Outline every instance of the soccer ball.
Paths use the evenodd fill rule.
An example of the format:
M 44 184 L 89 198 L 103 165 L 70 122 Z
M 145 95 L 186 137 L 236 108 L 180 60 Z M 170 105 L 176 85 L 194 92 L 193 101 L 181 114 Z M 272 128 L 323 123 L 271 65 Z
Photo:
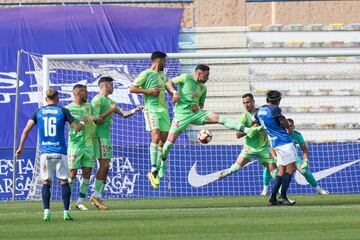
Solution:
M 200 143 L 205 144 L 209 143 L 212 139 L 212 134 L 210 133 L 211 132 L 205 129 L 203 129 L 199 131 L 198 135 L 198 139 Z

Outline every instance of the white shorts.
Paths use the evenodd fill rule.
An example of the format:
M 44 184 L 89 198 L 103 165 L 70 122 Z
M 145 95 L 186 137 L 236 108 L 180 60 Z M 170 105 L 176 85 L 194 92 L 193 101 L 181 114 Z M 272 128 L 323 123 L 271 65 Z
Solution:
M 297 152 L 295 147 L 293 143 L 290 143 L 276 147 L 274 147 L 274 149 L 277 155 L 277 160 L 276 164 L 279 166 L 285 166 L 296 161 L 297 157 Z
M 54 176 L 53 177 L 54 170 L 56 173 L 56 177 L 60 179 L 67 180 L 69 175 L 68 174 L 69 170 L 68 167 L 68 163 L 67 156 L 63 154 L 53 153 L 44 153 L 46 154 L 41 154 L 40 159 L 40 175 L 42 180 L 52 180 Z

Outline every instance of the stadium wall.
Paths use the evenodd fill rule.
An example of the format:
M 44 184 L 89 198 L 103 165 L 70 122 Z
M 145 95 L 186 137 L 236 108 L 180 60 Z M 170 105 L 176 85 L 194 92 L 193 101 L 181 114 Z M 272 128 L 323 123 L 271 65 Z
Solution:
M 195 0 L 188 3 L 152 3 L 122 4 L 126 5 L 146 7 L 164 7 L 169 8 L 176 7 L 180 7 L 185 9 L 181 27 L 212 27 L 235 26 L 241 26 L 253 24 L 260 24 L 267 25 L 272 23 L 287 24 L 295 24 L 299 23 L 304 24 L 319 23 L 323 24 L 340 23 L 348 24 L 360 22 L 359 12 L 360 10 L 360 1 L 349 0 L 327 1 L 285 1 L 273 3 L 269 2 L 252 2 L 245 0 Z M 54 3 L 58 2 L 60 4 L 70 2 L 83 2 L 88 5 L 89 1 L 83 0 L 43 0 L 39 1 L 33 0 L 22 0 L 21 4 L 33 3 L 38 5 L 40 3 Z M 14 0 L 4 0 L 0 2 L 0 7 L 10 7 L 15 5 L 5 5 L 8 4 L 14 4 Z M 121 2 L 118 0 L 106 0 L 105 2 Z

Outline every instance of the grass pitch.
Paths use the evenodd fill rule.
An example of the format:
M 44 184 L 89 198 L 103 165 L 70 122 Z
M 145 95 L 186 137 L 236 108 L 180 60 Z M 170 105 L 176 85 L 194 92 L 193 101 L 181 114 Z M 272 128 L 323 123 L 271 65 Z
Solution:
M 73 210 L 72 215 L 76 220 L 72 222 L 65 222 L 62 218 L 62 203 L 58 201 L 51 201 L 52 215 L 52 222 L 43 222 L 42 217 L 42 202 L 0 202 L 0 239 L 62 239 L 66 240 L 73 239 L 102 239 L 152 239 L 179 239 L 183 240 L 198 239 L 265 239 L 269 240 L 294 239 L 360 239 L 360 195 L 353 195 L 330 195 L 326 196 L 310 195 L 298 195 L 289 197 L 297 200 L 297 205 L 291 207 L 279 206 L 273 207 L 267 206 L 268 197 L 200 197 L 178 198 L 144 199 L 105 200 L 110 210 L 102 211 L 98 210 L 87 202 L 85 204 L 91 209 L 86 212 Z

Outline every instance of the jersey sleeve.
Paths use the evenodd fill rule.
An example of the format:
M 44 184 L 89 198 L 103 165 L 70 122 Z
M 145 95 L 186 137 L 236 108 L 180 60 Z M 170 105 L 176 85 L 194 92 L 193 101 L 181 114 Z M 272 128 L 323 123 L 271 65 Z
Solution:
M 273 109 L 272 107 L 271 112 L 274 118 L 280 120 L 285 118 L 282 114 L 281 110 L 278 106 L 274 105 L 273 104 Z
M 134 86 L 139 87 L 144 86 L 142 85 L 146 82 L 147 72 L 148 71 L 142 71 L 135 80 L 133 84 Z
M 241 125 L 245 125 L 246 123 L 246 118 L 244 113 L 240 115 L 239 121 Z
M 186 80 L 186 74 L 183 74 L 171 80 L 174 84 L 184 84 Z
M 100 114 L 101 112 L 101 98 L 97 97 L 96 97 L 92 99 L 91 104 L 97 113 Z
M 69 122 L 70 124 L 75 120 L 73 116 L 71 114 L 69 110 L 70 109 L 68 109 L 64 107 L 63 106 L 62 110 L 64 114 L 65 118 L 65 121 Z
M 299 145 L 301 146 L 306 145 L 304 138 L 301 133 L 298 132 L 297 140 Z
M 38 108 L 32 115 L 30 119 L 34 121 L 35 123 L 36 125 L 37 123 L 37 114 L 39 110 Z

